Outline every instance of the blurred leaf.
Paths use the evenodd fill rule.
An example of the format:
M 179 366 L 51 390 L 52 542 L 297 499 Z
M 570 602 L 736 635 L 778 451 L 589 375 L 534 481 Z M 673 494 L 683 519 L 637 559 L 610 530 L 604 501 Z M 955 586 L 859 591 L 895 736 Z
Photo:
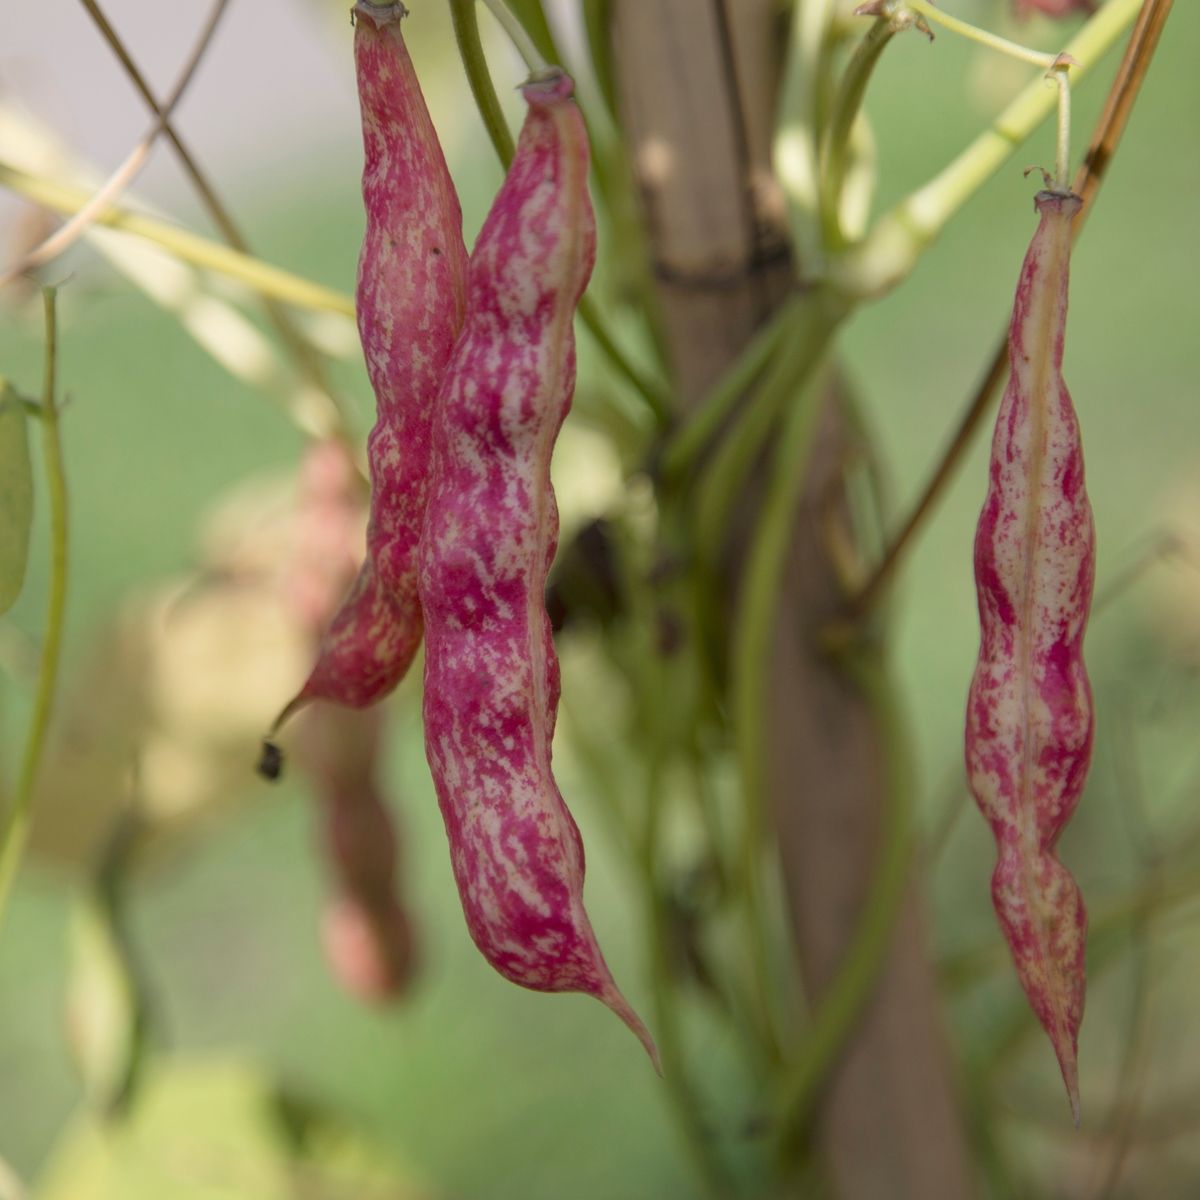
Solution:
M 33 485 L 23 402 L 7 382 L 0 381 L 0 613 L 6 612 L 13 605 L 21 591 L 25 576 L 33 508 Z
M 296 1098 L 284 1096 L 258 1068 L 238 1061 L 201 1061 L 164 1063 L 152 1070 L 127 1122 L 105 1124 L 83 1115 L 69 1128 L 54 1151 L 36 1196 L 42 1200 L 268 1200 L 429 1200 L 430 1193 L 413 1185 L 381 1151 L 333 1117 Z

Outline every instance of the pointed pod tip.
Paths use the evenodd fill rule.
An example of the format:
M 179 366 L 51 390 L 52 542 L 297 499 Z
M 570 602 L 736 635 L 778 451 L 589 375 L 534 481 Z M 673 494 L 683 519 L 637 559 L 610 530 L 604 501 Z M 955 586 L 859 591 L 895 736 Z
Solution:
M 1081 1120 L 1081 1106 L 1078 1073 L 1077 1053 L 1074 1044 L 1060 1049 L 1056 1046 L 1056 1051 L 1071 1110 L 1073 1123 L 1076 1130 L 1080 1130 Z
M 662 1078 L 663 1070 L 660 1055 L 652 1036 L 647 1028 L 635 1011 L 614 984 L 610 982 L 606 988 L 596 994 L 598 999 L 615 1013 L 639 1040 L 646 1052 L 656 1073 Z

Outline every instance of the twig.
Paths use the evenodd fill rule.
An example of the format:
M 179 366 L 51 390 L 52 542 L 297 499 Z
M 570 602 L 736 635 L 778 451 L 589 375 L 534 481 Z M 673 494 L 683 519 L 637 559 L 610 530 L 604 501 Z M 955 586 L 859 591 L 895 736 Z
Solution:
M 30 826 L 34 788 L 52 714 L 54 696 L 64 631 L 67 582 L 68 520 L 66 484 L 55 393 L 57 385 L 57 321 L 54 289 L 45 289 L 43 293 L 46 335 L 42 402 L 40 418 L 51 533 L 50 585 L 36 699 L 23 755 L 17 789 L 0 838 L 0 922 L 21 861 Z
M 240 254 L 251 257 L 251 248 L 211 183 L 170 121 L 144 76 L 132 59 L 120 38 L 99 7 L 98 0 L 80 0 L 150 110 L 162 119 L 162 132 L 170 143 L 214 223 L 227 243 Z M 259 288 L 268 318 L 302 374 L 310 383 L 327 396 L 343 424 L 345 419 L 342 407 L 332 390 L 320 356 L 289 315 L 268 291 Z
M 352 297 L 162 220 L 147 216 L 119 206 L 112 206 L 95 218 L 95 223 L 141 237 L 162 247 L 184 262 L 234 279 L 265 297 L 271 297 L 299 307 L 354 317 L 355 309 Z M 0 158 L 0 185 L 47 209 L 72 214 L 87 203 L 91 195 L 85 190 L 28 172 Z
M 146 163 L 155 142 L 167 126 L 169 117 L 188 87 L 227 6 L 228 0 L 216 0 L 209 17 L 175 85 L 154 122 L 125 159 L 95 193 L 89 202 L 81 208 L 59 229 L 0 275 L 0 288 L 63 253 L 81 237 L 102 212 L 108 208 L 134 180 Z
M 1087 153 L 1073 183 L 1073 190 L 1083 198 L 1085 204 L 1075 224 L 1074 235 L 1078 238 L 1126 126 L 1128 117 L 1145 77 L 1173 0 L 1145 0 L 1110 90 L 1108 100 L 1094 130 Z M 923 492 L 866 583 L 852 599 L 848 607 L 851 615 L 859 619 L 870 611 L 890 583 L 899 561 L 953 474 L 1007 373 L 1007 333 L 999 340 L 983 378 L 958 427 Z

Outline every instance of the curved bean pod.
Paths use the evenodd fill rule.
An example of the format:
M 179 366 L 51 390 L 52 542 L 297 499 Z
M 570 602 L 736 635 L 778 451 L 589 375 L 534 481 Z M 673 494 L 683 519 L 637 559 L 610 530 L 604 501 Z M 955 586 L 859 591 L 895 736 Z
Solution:
M 1021 983 L 1056 1052 L 1077 1122 L 1079 1111 L 1077 1040 L 1084 1006 L 1086 911 L 1077 884 L 1055 855 L 1056 844 L 1082 793 L 1091 755 L 1094 723 L 1090 688 L 1081 652 L 1093 588 L 1095 543 L 1077 419 L 1061 374 L 1072 224 L 1082 202 L 1075 196 L 1043 191 L 1035 202 L 1042 217 L 1021 269 L 1009 337 L 1011 377 L 998 414 L 991 455 L 989 487 L 975 540 L 975 569 L 981 625 L 981 647 L 967 708 L 966 761 L 970 787 L 996 838 L 999 860 L 992 879 L 993 901 Z
M 595 261 L 595 223 L 587 191 L 588 145 L 569 76 L 550 70 L 523 88 L 528 108 L 512 164 L 479 236 L 471 261 L 466 322 L 443 386 L 434 427 L 433 478 L 420 557 L 420 590 L 426 625 L 424 718 L 427 754 L 449 838 L 453 869 L 471 936 L 492 966 L 515 984 L 546 992 L 582 991 L 612 1007 L 658 1060 L 648 1033 L 612 980 L 583 906 L 584 856 L 579 832 L 559 793 L 550 764 L 559 690 L 558 665 L 544 602 L 546 579 L 557 546 L 558 516 L 549 474 L 552 448 L 571 401 L 576 371 L 572 318 Z

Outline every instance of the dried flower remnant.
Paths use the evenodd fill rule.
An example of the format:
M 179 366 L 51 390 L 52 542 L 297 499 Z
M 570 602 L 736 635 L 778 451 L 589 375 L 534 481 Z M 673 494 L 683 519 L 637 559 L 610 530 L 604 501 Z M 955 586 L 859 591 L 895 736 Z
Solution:
M 543 595 L 557 542 L 558 516 L 549 470 L 553 445 L 571 402 L 576 370 L 572 318 L 595 261 L 595 222 L 587 192 L 588 142 L 569 76 L 552 69 L 522 88 L 528 109 L 510 170 L 482 229 L 471 262 L 466 323 L 445 381 L 434 427 L 433 478 L 421 550 L 420 586 L 426 624 L 424 715 L 427 753 L 450 843 L 452 863 L 471 936 L 495 970 L 519 985 L 548 992 L 579 991 L 598 997 L 622 1018 L 657 1061 L 650 1035 L 614 984 L 583 906 L 584 856 L 579 832 L 559 793 L 550 765 L 559 691 L 559 670 Z
M 1092 750 L 1094 712 L 1081 650 L 1094 580 L 1094 526 L 1086 492 L 1078 423 L 1061 371 L 1066 316 L 1072 223 L 1082 203 L 1077 196 L 1046 191 L 1036 197 L 1040 221 L 1020 274 L 1009 337 L 1011 377 L 998 414 L 990 461 L 990 484 L 975 538 L 975 568 L 981 626 L 981 651 L 967 702 L 966 761 L 970 787 L 995 836 L 1000 857 L 992 879 L 993 901 L 1022 985 L 1055 1050 L 1077 1122 L 1079 1112 L 1077 1042 L 1084 1004 L 1086 912 L 1077 884 L 1055 855 L 1055 846 L 1082 793 Z
M 367 370 L 377 401 L 377 421 L 367 444 L 372 486 L 366 560 L 330 626 L 309 679 L 275 722 L 275 728 L 311 700 L 326 700 L 354 708 L 369 706 L 390 692 L 407 672 L 423 634 L 416 578 L 417 551 L 427 494 L 431 420 L 440 382 L 463 320 L 467 263 L 458 198 L 400 30 L 403 4 L 376 6 L 361 0 L 355 7 L 354 48 L 364 143 L 363 197 L 367 224 L 357 272 L 356 308 Z

